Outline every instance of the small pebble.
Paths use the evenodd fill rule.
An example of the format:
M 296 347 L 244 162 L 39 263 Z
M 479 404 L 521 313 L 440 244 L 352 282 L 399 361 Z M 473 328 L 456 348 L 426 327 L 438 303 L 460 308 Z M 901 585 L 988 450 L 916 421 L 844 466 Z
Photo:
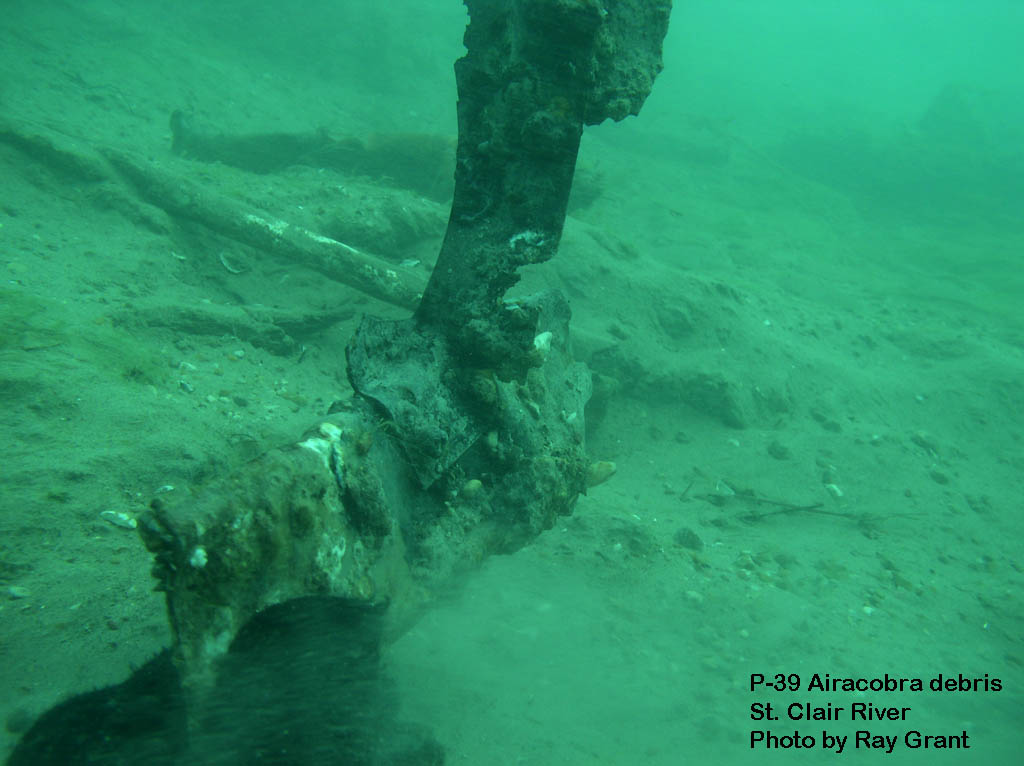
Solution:
M 767 448 L 767 451 L 770 456 L 778 460 L 787 460 L 792 457 L 792 453 L 790 449 L 778 441 L 776 440 L 770 443 Z

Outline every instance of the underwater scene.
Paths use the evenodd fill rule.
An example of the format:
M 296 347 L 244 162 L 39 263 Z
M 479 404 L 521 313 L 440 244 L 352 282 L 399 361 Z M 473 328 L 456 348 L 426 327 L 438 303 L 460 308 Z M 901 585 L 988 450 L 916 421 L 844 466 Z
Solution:
M 13 766 L 318 764 L 538 766 L 724 764 L 1020 764 L 1024 742 L 1024 60 L 1024 5 L 1010 0 L 482 0 L 6 1 L 0 34 L 0 760 Z

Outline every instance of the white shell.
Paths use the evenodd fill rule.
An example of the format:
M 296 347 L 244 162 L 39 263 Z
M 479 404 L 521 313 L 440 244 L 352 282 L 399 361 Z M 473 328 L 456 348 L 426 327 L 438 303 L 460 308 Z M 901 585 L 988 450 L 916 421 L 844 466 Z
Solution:
M 126 513 L 108 510 L 100 513 L 100 517 L 109 523 L 122 528 L 129 529 L 137 529 L 137 521 Z
M 205 567 L 208 561 L 208 556 L 204 548 L 200 547 L 196 547 L 189 559 L 189 563 L 193 568 L 201 569 Z

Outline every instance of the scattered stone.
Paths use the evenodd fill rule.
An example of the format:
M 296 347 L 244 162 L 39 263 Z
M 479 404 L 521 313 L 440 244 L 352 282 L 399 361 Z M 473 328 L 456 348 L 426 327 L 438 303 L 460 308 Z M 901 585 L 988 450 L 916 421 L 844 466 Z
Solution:
M 691 529 L 687 527 L 682 527 L 673 535 L 673 540 L 676 545 L 695 551 L 699 551 L 703 550 L 704 546 L 702 539 Z
M 933 456 L 937 456 L 939 453 L 938 443 L 930 433 L 920 430 L 913 433 L 910 437 L 911 442 L 923 449 Z
M 586 483 L 589 488 L 600 484 L 608 480 L 616 471 L 616 464 L 611 461 L 597 461 L 589 465 L 586 474 Z
M 790 449 L 778 441 L 776 440 L 770 443 L 767 448 L 767 451 L 770 456 L 778 460 L 787 460 L 792 457 L 792 453 Z

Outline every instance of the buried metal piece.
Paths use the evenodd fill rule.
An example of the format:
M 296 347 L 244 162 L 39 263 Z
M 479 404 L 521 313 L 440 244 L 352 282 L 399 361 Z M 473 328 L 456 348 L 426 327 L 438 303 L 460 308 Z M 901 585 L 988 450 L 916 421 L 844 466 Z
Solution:
M 324 764 L 342 763 L 352 766 L 443 765 L 444 750 L 423 728 L 397 720 L 398 701 L 391 681 L 382 673 L 380 659 L 381 637 L 386 606 L 353 599 L 306 596 L 266 608 L 241 627 L 225 653 L 217 662 L 217 683 L 198 702 L 183 691 L 179 668 L 168 651 L 161 652 L 124 682 L 65 700 L 46 713 L 28 730 L 8 760 L 9 766 L 75 766 L 79 764 L 117 764 L 121 766 L 205 766 Z

